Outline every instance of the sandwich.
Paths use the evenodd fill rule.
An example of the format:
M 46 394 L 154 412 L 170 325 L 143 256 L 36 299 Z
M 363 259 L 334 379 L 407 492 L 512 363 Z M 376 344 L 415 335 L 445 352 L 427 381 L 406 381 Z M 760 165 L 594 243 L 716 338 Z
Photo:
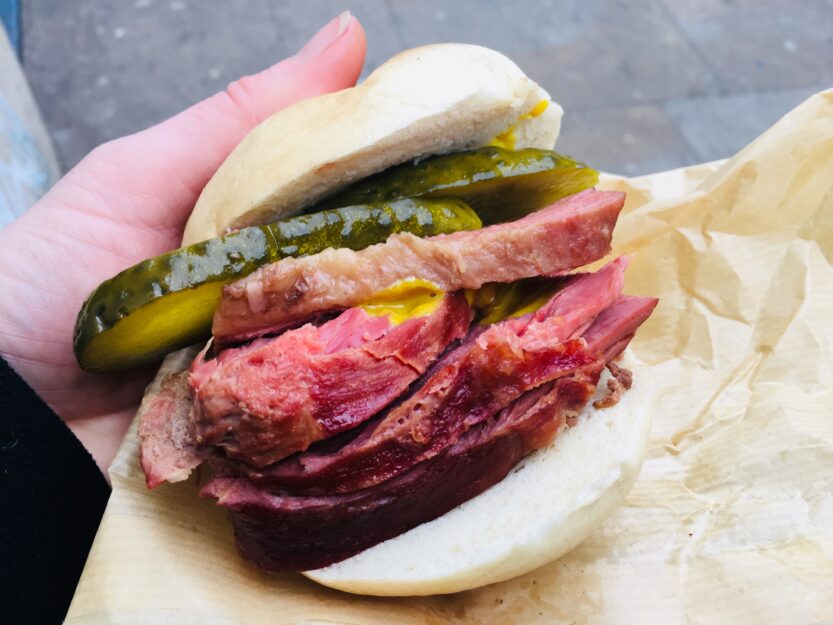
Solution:
M 261 123 L 239 144 L 204 188 L 185 229 L 182 248 L 136 265 L 98 286 L 80 310 L 74 348 L 81 366 L 92 371 L 117 370 L 165 358 L 139 409 L 140 461 L 149 487 L 186 480 L 198 469 L 201 495 L 228 509 L 240 555 L 269 571 L 298 571 L 327 586 L 368 595 L 419 595 L 455 592 L 514 577 L 555 559 L 583 540 L 629 491 L 641 467 L 651 420 L 638 398 L 644 383 L 628 365 L 627 346 L 658 300 L 623 294 L 628 257 L 606 258 L 625 195 L 595 189 L 599 174 L 584 164 L 553 151 L 563 112 L 550 96 L 500 53 L 476 46 L 448 44 L 409 49 L 384 64 L 357 87 L 299 102 Z

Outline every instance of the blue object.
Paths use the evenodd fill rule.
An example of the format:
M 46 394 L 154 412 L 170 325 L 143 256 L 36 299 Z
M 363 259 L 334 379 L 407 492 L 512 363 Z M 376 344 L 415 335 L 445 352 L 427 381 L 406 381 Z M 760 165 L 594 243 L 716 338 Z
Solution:
M 54 175 L 50 173 L 49 162 L 39 148 L 35 139 L 17 114 L 0 94 L 0 228 L 5 226 L 21 214 L 54 184 Z
M 0 0 L 0 19 L 5 27 L 12 45 L 16 51 L 19 59 L 21 56 L 21 25 L 20 0 Z

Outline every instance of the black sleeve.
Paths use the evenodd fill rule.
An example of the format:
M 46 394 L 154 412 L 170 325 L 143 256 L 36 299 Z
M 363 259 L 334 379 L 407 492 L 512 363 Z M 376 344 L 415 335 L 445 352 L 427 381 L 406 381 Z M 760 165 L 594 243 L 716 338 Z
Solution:
M 93 459 L 67 427 L 17 374 L 0 357 L 0 542 L 2 546 L 0 568 L 0 621 L 8 623 L 59 624 L 65 616 L 109 495 L 109 488 Z

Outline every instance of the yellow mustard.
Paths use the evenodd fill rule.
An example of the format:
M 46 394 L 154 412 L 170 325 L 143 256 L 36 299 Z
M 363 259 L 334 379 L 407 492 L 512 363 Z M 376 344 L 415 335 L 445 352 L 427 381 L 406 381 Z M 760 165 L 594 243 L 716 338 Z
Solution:
M 481 316 L 480 325 L 489 325 L 507 319 L 521 316 L 539 309 L 553 296 L 558 287 L 556 283 L 521 280 L 510 284 L 487 283 L 479 289 L 468 289 L 463 292 L 468 302 Z M 438 285 L 424 279 L 409 278 L 397 282 L 390 287 L 378 293 L 359 306 L 369 314 L 375 316 L 388 316 L 393 325 L 398 325 L 410 319 L 431 314 L 438 308 L 444 294 Z
M 511 150 L 514 150 L 517 139 L 515 133 L 517 123 L 511 126 L 505 131 L 497 135 L 489 144 L 493 146 Z M 549 100 L 542 99 L 528 112 L 519 117 L 518 122 L 535 117 L 543 113 L 549 105 Z
M 408 278 L 397 282 L 386 289 L 375 294 L 368 300 L 359 306 L 369 314 L 375 316 L 382 316 L 387 315 L 393 325 L 398 325 L 411 318 L 428 315 L 434 312 L 440 304 L 444 293 L 437 285 L 427 280 L 412 278 Z

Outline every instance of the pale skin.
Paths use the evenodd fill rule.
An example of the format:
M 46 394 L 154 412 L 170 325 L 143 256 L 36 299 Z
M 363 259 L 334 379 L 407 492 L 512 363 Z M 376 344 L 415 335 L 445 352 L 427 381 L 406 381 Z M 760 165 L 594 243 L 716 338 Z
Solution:
M 86 296 L 103 280 L 144 259 L 178 247 L 186 221 L 203 186 L 236 144 L 261 120 L 300 99 L 353 86 L 362 69 L 366 45 L 364 32 L 358 21 L 346 12 L 328 23 L 295 55 L 260 73 L 240 79 L 220 93 L 147 130 L 105 144 L 95 149 L 19 219 L 0 232 L 0 354 L 65 422 L 92 455 L 103 472 L 109 465 L 136 411 L 144 388 L 153 375 L 154 367 L 106 375 L 88 374 L 79 369 L 72 351 L 72 332 L 77 313 Z

